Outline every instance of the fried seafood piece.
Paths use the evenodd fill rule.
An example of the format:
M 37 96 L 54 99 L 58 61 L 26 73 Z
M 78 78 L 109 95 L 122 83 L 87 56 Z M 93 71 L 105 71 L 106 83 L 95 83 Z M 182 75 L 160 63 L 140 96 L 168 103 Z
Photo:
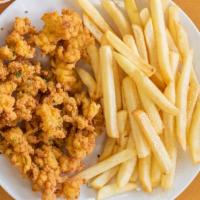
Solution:
M 51 81 L 47 83 L 47 87 L 48 89 L 49 95 L 44 98 L 43 103 L 44 103 L 55 106 L 60 105 L 64 102 L 64 99 L 68 98 L 68 93 L 64 92 L 63 87 L 62 89 L 61 84 L 57 83 L 56 85 L 53 81 Z
M 80 194 L 80 187 L 84 182 L 81 178 L 77 177 L 75 178 L 70 178 L 68 179 L 63 183 L 62 190 L 63 193 L 65 198 L 68 200 L 77 200 Z
M 61 173 L 71 173 L 80 172 L 78 171 L 82 170 L 83 166 L 82 161 L 81 159 L 73 158 L 68 155 L 64 154 L 59 148 L 53 147 L 53 149 L 54 155 L 55 155 L 60 167 Z
M 36 99 L 32 97 L 32 96 L 25 93 L 23 94 L 24 93 L 17 95 L 16 103 L 15 107 L 17 116 L 20 120 L 30 121 L 32 119 L 32 115 L 36 108 L 38 103 Z
M 50 139 L 63 138 L 65 137 L 65 132 L 63 126 L 63 120 L 59 109 L 55 108 L 51 105 L 49 105 L 45 103 L 44 103 L 38 107 L 36 113 L 41 119 L 41 121 L 40 126 L 43 132 L 43 136 L 46 142 L 47 141 Z
M 37 96 L 39 92 L 44 93 L 47 91 L 47 85 L 46 80 L 42 79 L 41 77 L 36 75 L 37 76 L 34 76 L 24 82 L 20 85 L 19 90 L 20 91 L 24 93 L 28 94 L 34 97 L 36 97 Z
M 17 83 L 18 85 L 24 82 L 25 82 L 30 79 L 34 78 L 35 76 L 40 74 L 41 67 L 40 64 L 33 64 L 27 60 L 17 60 L 10 62 L 7 67 L 10 74 L 8 78 L 10 80 Z
M 66 148 L 70 156 L 74 158 L 81 159 L 85 158 L 86 156 L 87 155 L 91 153 L 95 145 L 95 140 L 96 136 L 95 133 L 91 133 L 87 131 L 79 131 L 76 133 L 70 133 L 66 139 Z
M 9 73 L 6 66 L 4 65 L 2 60 L 0 58 L 0 81 L 5 81 L 7 78 L 7 76 Z
M 26 18 L 24 18 L 16 17 L 15 20 L 13 28 L 14 30 L 15 31 L 21 35 L 23 36 L 29 34 L 35 34 L 36 32 L 36 31 L 35 27 L 31 25 L 31 23 L 30 19 Z
M 24 176 L 31 168 L 31 164 L 32 162 L 31 160 L 31 156 L 34 152 L 34 151 L 30 145 L 28 143 L 21 129 L 17 127 L 18 128 L 12 128 L 1 134 L 5 141 L 4 143 L 3 152 L 11 161 L 21 172 Z
M 14 31 L 7 37 L 6 42 L 6 43 L 11 50 L 18 56 L 19 56 L 29 59 L 34 57 L 35 52 L 35 48 L 28 43 L 28 41 L 26 41 L 24 37 L 17 32 L 15 31 Z
M 15 98 L 9 95 L 5 94 L 0 94 L 0 118 L 2 118 L 2 117 L 7 121 L 12 121 L 16 119 L 17 118 L 16 113 L 12 110 L 14 110 Z
M 52 62 L 53 70 L 54 73 L 56 77 L 56 80 L 61 84 L 65 91 L 75 92 L 76 91 L 80 90 L 82 88 L 82 84 L 75 70 L 74 71 L 75 65 L 76 64 L 68 64 L 64 62 L 62 62 L 58 60 L 55 61 L 57 62 Z
M 86 28 L 82 26 L 81 25 L 78 35 L 66 41 L 63 41 L 63 44 L 57 47 L 55 56 L 62 61 L 66 63 L 75 63 L 80 60 L 80 58 L 88 59 L 87 52 L 86 50 L 88 46 L 94 43 L 94 39 L 90 34 L 87 28 Z
M 36 149 L 34 155 L 33 159 L 32 172 L 30 176 L 31 179 L 33 183 L 33 190 L 36 191 L 42 191 L 42 200 L 52 200 L 56 199 L 56 195 L 55 193 L 57 188 L 57 184 L 61 181 L 59 164 L 58 163 L 53 151 L 52 146 L 42 145 L 41 147 Z
M 15 82 L 11 81 L 7 81 L 5 82 L 1 82 L 0 85 L 0 94 L 3 94 L 12 95 L 12 93 L 16 90 L 17 86 L 17 84 Z
M 44 26 L 43 28 L 37 36 L 35 36 L 35 42 L 38 47 L 46 54 L 52 53 L 56 48 L 57 43 L 61 40 L 67 40 L 67 42 L 70 38 L 75 37 L 78 35 L 80 27 L 82 27 L 82 21 L 78 14 L 72 11 L 66 9 L 65 8 L 60 16 L 58 12 L 47 13 L 43 15 L 42 19 L 44 22 Z
M 4 60 L 5 61 L 10 61 L 15 59 L 17 57 L 13 54 L 15 53 L 11 50 L 13 49 L 8 48 L 7 44 L 6 46 L 4 46 L 0 47 L 0 59 Z

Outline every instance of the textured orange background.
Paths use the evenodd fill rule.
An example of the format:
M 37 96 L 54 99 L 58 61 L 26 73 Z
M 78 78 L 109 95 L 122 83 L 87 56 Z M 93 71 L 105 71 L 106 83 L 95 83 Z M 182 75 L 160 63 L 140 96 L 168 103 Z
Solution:
M 200 0 L 174 0 L 191 18 L 193 20 L 200 30 Z M 200 186 L 200 173 L 198 176 L 188 188 L 175 200 L 200 200 L 199 190 Z M 12 199 L 0 186 L 0 200 L 12 200 Z M 2 12 L 5 8 L 8 5 L 0 5 L 0 12 Z

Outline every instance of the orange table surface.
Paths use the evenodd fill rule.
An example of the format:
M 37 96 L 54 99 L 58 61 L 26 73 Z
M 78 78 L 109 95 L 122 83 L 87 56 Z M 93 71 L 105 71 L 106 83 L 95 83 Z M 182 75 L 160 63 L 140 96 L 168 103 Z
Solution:
M 192 19 L 199 29 L 200 29 L 200 0 L 174 0 L 190 17 Z M 196 178 L 190 185 L 176 200 L 200 200 L 200 196 L 199 192 L 200 186 L 200 173 Z M 0 187 L 0 200 L 13 200 L 4 190 Z M 0 5 L 0 12 L 1 12 L 6 8 L 7 4 L 3 5 Z

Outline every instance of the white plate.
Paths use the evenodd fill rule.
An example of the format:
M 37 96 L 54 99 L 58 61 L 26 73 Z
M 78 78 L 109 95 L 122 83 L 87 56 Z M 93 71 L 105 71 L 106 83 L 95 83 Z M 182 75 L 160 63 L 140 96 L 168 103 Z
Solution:
M 77 5 L 76 0 L 17 0 L 0 15 L 0 28 L 3 26 L 4 30 L 0 32 L 0 44 L 2 44 L 6 35 L 10 29 L 10 26 L 17 15 L 23 17 L 28 16 L 32 21 L 35 26 L 41 27 L 42 23 L 40 17 L 43 13 L 56 10 L 60 11 L 63 8 L 69 8 L 81 12 Z M 132 192 L 112 198 L 112 199 L 119 200 L 126 198 L 128 200 L 170 200 L 174 199 L 188 186 L 198 173 L 200 168 L 199 166 L 194 166 L 192 163 L 190 158 L 187 153 L 183 153 L 182 151 L 179 151 L 178 161 L 174 186 L 170 191 L 163 191 L 160 189 L 156 189 L 153 193 L 149 194 L 140 191 L 136 192 L 137 191 Z M 0 184 L 14 199 L 19 200 L 36 200 L 40 199 L 40 194 L 32 192 L 30 183 L 22 178 L 18 172 L 9 162 L 9 161 L 2 156 L 0 156 Z M 194 63 L 199 79 L 200 77 L 200 69 L 198 68 L 200 65 L 200 35 L 198 29 L 194 25 L 190 19 L 181 11 L 181 20 L 189 35 L 190 43 L 195 52 L 195 56 Z M 91 199 L 89 200 L 95 199 L 95 192 L 85 186 L 82 189 L 80 199 L 82 200 Z M 144 6 L 147 0 L 138 0 L 139 4 Z M 92 158 L 92 161 L 94 164 L 96 155 L 98 150 L 96 150 Z M 99 0 L 92 0 L 94 3 L 99 4 Z M 99 141 L 97 149 L 99 148 Z M 27 15 L 25 11 L 28 11 Z

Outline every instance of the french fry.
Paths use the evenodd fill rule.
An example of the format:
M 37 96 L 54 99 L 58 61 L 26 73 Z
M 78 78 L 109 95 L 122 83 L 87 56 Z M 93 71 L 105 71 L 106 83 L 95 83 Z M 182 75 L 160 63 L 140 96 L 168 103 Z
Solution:
M 194 163 L 200 163 L 200 132 L 199 133 L 200 127 L 200 96 L 196 105 L 194 113 L 192 119 L 190 130 L 189 140 L 189 144 L 190 150 L 192 157 Z
M 158 134 L 162 134 L 163 130 L 163 123 L 158 109 L 154 103 L 152 101 L 145 93 L 140 87 L 138 87 L 138 91 L 140 98 L 141 101 L 144 109 L 145 111 L 148 115 L 151 121 L 151 122 L 155 129 Z
M 123 55 L 127 57 L 132 63 L 133 65 L 137 67 L 141 70 L 148 76 L 152 76 L 155 72 L 155 67 L 152 66 L 147 63 L 140 57 L 131 50 L 122 40 L 113 33 L 109 31 L 106 33 L 106 37 L 109 42 L 111 46 Z
M 192 68 L 193 52 L 194 51 L 190 51 L 186 58 L 185 57 L 184 62 L 181 74 L 180 75 L 177 85 L 177 89 L 176 94 L 177 96 L 176 101 L 176 105 L 179 110 L 179 115 L 176 116 L 176 133 L 178 141 L 185 152 L 187 144 L 186 136 L 187 116 L 187 98 L 189 86 L 191 72 Z
M 150 64 L 156 68 L 156 72 L 151 78 L 151 80 L 157 85 L 158 89 L 159 87 L 162 91 L 165 87 L 165 83 L 160 73 L 158 61 L 158 58 L 156 49 L 156 45 L 154 33 L 153 27 L 152 20 L 150 17 L 149 20 L 147 22 L 145 27 L 144 28 L 144 33 L 147 46 L 149 55 L 149 58 Z
M 120 70 L 122 69 L 118 66 L 117 62 L 113 59 L 113 72 L 114 78 L 115 88 L 116 102 L 117 110 L 123 109 L 122 108 L 122 104 L 121 89 Z
M 102 5 L 104 9 L 105 9 L 109 16 L 110 16 L 117 27 L 122 36 L 127 35 L 125 34 L 129 34 L 131 33 L 131 29 L 130 25 L 128 21 L 124 15 L 121 11 L 115 4 L 115 3 L 109 0 L 102 0 Z
M 179 14 L 179 10 L 177 6 L 170 6 L 168 9 L 168 24 L 169 30 L 176 44 L 177 44 L 177 38 L 176 27 L 175 23 L 179 22 L 180 20 Z
M 138 186 L 134 183 L 129 183 L 125 186 L 121 188 L 115 183 L 113 184 L 111 184 L 104 187 L 99 190 L 97 196 L 97 200 L 101 200 L 106 199 L 115 195 L 125 193 L 136 189 L 137 187 Z
M 140 16 L 143 27 L 145 27 L 150 17 L 150 13 L 148 8 L 143 8 L 140 12 Z
M 164 145 L 162 141 L 156 132 L 150 121 L 147 114 L 144 112 L 139 110 L 134 112 L 134 116 L 136 117 L 137 122 L 150 146 L 154 155 L 156 158 L 161 168 L 162 172 L 166 173 L 166 174 L 170 173 L 171 168 L 172 166 L 170 158 Z
M 173 51 L 177 53 L 179 52 L 174 40 L 173 39 L 171 35 L 171 34 L 168 29 L 166 29 L 167 37 L 169 48 L 170 51 Z
M 105 34 L 104 34 L 101 39 L 101 44 L 100 42 L 101 46 L 109 45 L 108 41 Z
M 126 110 L 122 110 L 118 112 L 117 115 L 118 128 L 120 136 L 119 137 L 119 144 L 122 149 L 124 149 L 126 142 L 125 140 L 128 134 L 126 129 L 128 121 L 128 112 Z
M 96 90 L 97 86 L 96 82 L 93 78 L 90 73 L 83 69 L 79 67 L 77 68 L 76 69 L 76 70 L 79 76 L 83 83 L 87 86 L 89 93 L 92 98 L 95 97 Z
M 168 174 L 163 174 L 161 180 L 161 187 L 164 189 L 169 189 L 172 187 L 174 180 L 175 172 L 176 168 L 177 152 L 176 138 L 175 131 L 175 117 L 166 113 L 163 113 L 163 120 L 165 128 L 164 131 L 163 136 L 163 140 L 166 148 L 170 157 L 172 163 L 172 167 L 170 173 Z M 173 103 L 175 103 L 176 99 L 175 88 L 175 82 L 173 82 L 169 84 L 165 90 L 164 95 Z
M 99 161 L 105 160 L 106 159 L 110 156 L 112 155 L 113 150 L 116 143 L 116 139 L 110 138 L 106 138 L 106 141 L 104 146 L 103 151 L 99 159 Z
M 172 188 L 174 182 L 176 167 L 177 157 L 177 153 L 175 152 L 170 154 L 172 155 L 170 156 L 172 164 L 172 168 L 169 174 L 163 174 L 161 180 L 161 187 L 166 190 L 170 189 L 171 188 Z
M 95 46 L 97 45 L 91 45 L 87 48 L 87 52 L 91 61 L 91 65 L 94 73 L 97 85 L 96 92 L 96 98 L 100 98 L 102 96 L 102 92 L 101 75 L 100 66 L 99 53 L 99 49 Z
M 126 0 L 124 1 L 125 5 L 125 9 L 128 15 L 129 19 L 132 25 L 133 24 L 141 25 L 141 21 L 139 13 L 135 0 Z
M 124 37 L 123 35 L 123 40 L 126 45 L 133 51 L 135 55 L 139 56 L 139 54 L 136 44 L 134 37 L 131 35 L 125 35 Z
M 183 27 L 180 23 L 176 22 L 175 24 L 177 37 L 177 45 L 180 53 L 182 57 L 182 60 L 186 58 L 189 53 L 190 49 L 188 38 L 187 34 Z
M 194 84 L 196 83 L 191 83 L 189 87 L 187 101 L 187 132 L 189 132 L 190 124 L 191 126 L 192 117 L 195 107 L 195 106 L 197 102 L 200 90 L 199 85 Z
M 140 158 L 138 164 L 139 180 L 144 191 L 148 192 L 152 192 L 151 177 L 151 155 L 148 156 L 144 158 Z
M 137 182 L 138 178 L 138 161 L 137 164 L 133 173 L 130 179 L 130 182 L 134 182 L 132 183 Z
M 128 120 L 128 114 L 127 110 L 122 110 L 117 113 L 118 128 L 120 134 L 124 134 L 123 133 L 126 129 L 127 124 Z
M 115 59 L 122 68 L 136 83 L 141 89 L 142 87 L 144 91 L 149 97 L 158 107 L 166 112 L 174 115 L 178 114 L 178 110 L 162 93 L 150 80 L 150 79 L 141 72 L 134 66 L 133 66 L 131 62 L 123 56 L 117 53 L 114 53 L 114 55 Z
M 101 15 L 99 12 L 89 0 L 78 0 L 79 5 L 83 10 L 102 31 L 105 32 L 109 30 L 113 30 L 111 28 Z
M 173 81 L 171 82 L 176 81 L 179 64 L 179 60 L 180 58 L 179 54 L 173 51 L 170 51 L 170 60 L 171 66 L 173 77 Z
M 169 49 L 167 39 L 166 29 L 165 24 L 164 15 L 162 7 L 162 3 L 161 0 L 150 0 L 150 7 L 152 16 L 152 20 L 154 29 L 156 43 L 157 49 L 158 60 L 160 71 L 167 85 L 172 79 L 172 74 L 170 66 L 169 57 Z
M 168 6 L 170 1 L 168 0 L 161 0 L 162 2 L 163 11 L 165 12 Z
M 86 180 L 88 180 L 110 169 L 128 160 L 132 159 L 135 154 L 135 152 L 129 149 L 125 150 L 124 150 L 111 156 L 105 160 L 100 162 L 93 166 L 81 172 L 77 175 L 76 176 Z
M 102 39 L 103 34 L 99 28 L 97 27 L 95 23 L 93 23 L 93 21 L 87 16 L 88 15 L 84 13 L 83 16 L 83 22 L 84 24 L 87 28 L 92 34 L 99 43 L 101 42 L 101 37 Z
M 129 121 L 131 129 L 131 133 L 135 142 L 136 148 L 137 153 L 139 158 L 142 158 L 147 156 L 150 154 L 150 150 L 148 145 L 137 124 L 133 116 L 132 117 L 132 112 L 137 109 L 141 107 L 137 92 L 137 89 L 133 81 L 128 77 L 126 77 L 123 81 L 122 83 L 123 87 L 124 95 L 128 111 L 129 115 Z
M 151 176 L 151 182 L 152 188 L 158 187 L 161 181 L 162 173 L 160 169 L 159 163 L 157 161 L 155 157 L 156 156 L 152 156 L 151 165 L 151 173 L 150 178 Z
M 140 55 L 146 62 L 147 63 L 149 63 L 148 59 L 148 55 L 146 45 L 144 36 L 143 31 L 141 27 L 137 25 L 132 25 L 132 28 L 134 35 L 137 47 L 138 50 Z
M 119 169 L 119 166 L 117 166 L 101 174 L 94 179 L 90 184 L 90 186 L 94 188 L 95 189 L 99 189 L 106 185 L 117 173 Z
M 117 175 L 117 183 L 119 187 L 124 187 L 129 182 L 133 172 L 135 169 L 137 162 L 137 155 L 134 141 L 132 137 L 132 135 L 129 135 L 128 143 L 127 145 L 127 149 L 131 149 L 131 150 L 135 151 L 135 154 L 133 158 L 132 159 L 125 162 L 121 164 Z
M 104 77 L 102 81 L 104 108 L 104 113 L 106 125 L 107 135 L 113 138 L 118 138 L 119 136 L 119 134 L 117 124 L 117 114 L 116 99 L 115 88 L 113 70 L 113 60 L 112 51 L 111 47 L 107 46 L 102 46 L 100 49 L 100 60 L 101 72 L 101 76 Z
M 121 87 L 122 101 L 122 103 L 123 107 L 122 105 L 123 109 L 127 110 L 126 100 L 125 97 L 123 87 L 123 83 Z
M 91 61 L 91 67 L 92 67 L 95 78 L 97 81 L 99 74 L 99 50 L 95 44 L 90 45 L 87 49 L 87 52 Z

